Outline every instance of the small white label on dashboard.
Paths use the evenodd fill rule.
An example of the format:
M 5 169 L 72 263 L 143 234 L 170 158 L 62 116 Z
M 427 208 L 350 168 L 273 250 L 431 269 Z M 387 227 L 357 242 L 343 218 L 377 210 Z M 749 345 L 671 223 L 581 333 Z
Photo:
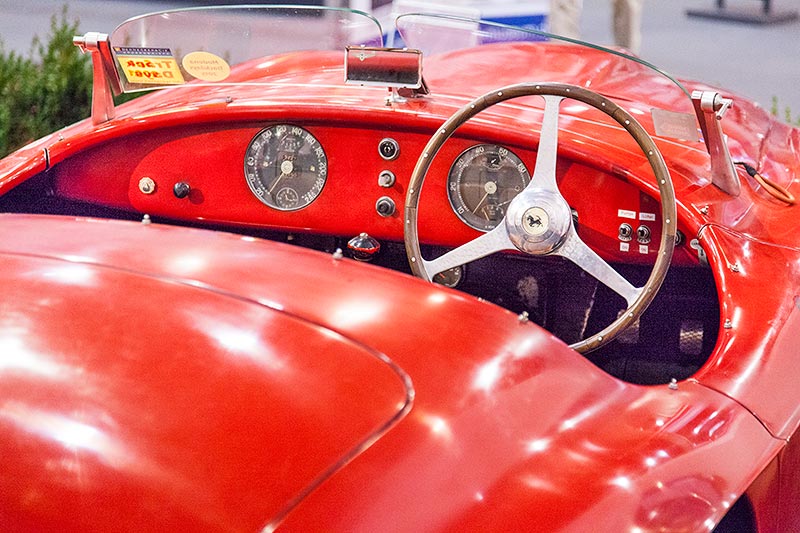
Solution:
M 641 254 L 645 254 L 645 255 L 649 253 L 649 247 L 646 245 L 640 245 L 639 248 L 639 253 Z
M 655 221 L 656 217 L 655 213 L 649 213 L 641 212 L 639 215 L 639 220 L 642 221 Z
M 621 218 L 636 220 L 636 212 L 634 211 L 619 209 L 618 212 L 618 216 Z
M 629 250 L 629 243 L 627 242 L 620 242 L 620 251 L 623 252 L 628 252 Z

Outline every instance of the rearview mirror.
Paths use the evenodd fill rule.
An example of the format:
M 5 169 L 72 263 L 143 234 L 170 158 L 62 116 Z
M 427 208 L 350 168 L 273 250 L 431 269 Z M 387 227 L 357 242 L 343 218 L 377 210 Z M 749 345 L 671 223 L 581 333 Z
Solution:
M 345 82 L 349 84 L 368 85 L 395 88 L 419 89 L 422 85 L 422 51 L 411 49 L 387 48 L 359 46 L 348 46 L 345 50 Z

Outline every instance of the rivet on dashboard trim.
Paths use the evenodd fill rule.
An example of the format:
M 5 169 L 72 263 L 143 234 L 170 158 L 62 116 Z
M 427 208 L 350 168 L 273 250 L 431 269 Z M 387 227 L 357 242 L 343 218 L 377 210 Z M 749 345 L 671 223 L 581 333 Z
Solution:
M 668 388 L 671 390 L 678 390 L 678 384 L 676 379 L 674 378 L 672 378 L 669 383 Z
M 144 225 L 148 225 L 152 222 L 150 217 L 149 214 L 144 214 L 142 219 L 141 222 Z
M 338 248 L 333 252 L 332 257 L 335 260 L 339 260 L 343 258 L 344 257 L 343 252 L 341 248 Z
M 148 195 L 154 193 L 156 188 L 156 184 L 152 178 L 145 176 L 140 179 L 138 183 L 138 187 L 141 193 Z

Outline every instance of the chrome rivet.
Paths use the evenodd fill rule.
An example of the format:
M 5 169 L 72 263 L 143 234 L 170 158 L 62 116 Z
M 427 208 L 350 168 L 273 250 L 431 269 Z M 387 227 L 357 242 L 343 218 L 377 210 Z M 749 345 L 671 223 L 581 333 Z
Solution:
M 521 323 L 525 323 L 529 321 L 529 313 L 526 311 L 524 311 L 518 315 L 518 321 Z
M 344 257 L 343 252 L 341 248 L 337 248 L 332 255 L 333 259 L 335 260 L 339 260 L 343 258 Z
M 674 378 L 672 378 L 669 383 L 668 388 L 671 390 L 678 390 L 678 383 L 676 379 Z
M 142 177 L 138 183 L 138 187 L 141 193 L 149 195 L 155 192 L 156 185 L 153 179 L 149 177 Z
M 150 217 L 149 214 L 144 214 L 142 219 L 141 222 L 144 225 L 148 225 L 152 222 Z
M 733 326 L 732 323 L 731 319 L 727 319 L 724 321 L 723 328 L 726 329 L 732 329 Z

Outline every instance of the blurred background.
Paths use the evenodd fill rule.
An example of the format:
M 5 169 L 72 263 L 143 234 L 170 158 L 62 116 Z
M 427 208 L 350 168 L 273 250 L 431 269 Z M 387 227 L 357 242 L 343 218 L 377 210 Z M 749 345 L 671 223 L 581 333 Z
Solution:
M 784 119 L 788 107 L 794 122 L 800 114 L 800 19 L 776 24 L 751 24 L 687 16 L 687 10 L 710 9 L 716 6 L 718 0 L 645 0 L 642 22 L 642 57 L 677 77 L 701 80 L 754 100 Z M 196 1 L 180 0 L 70 0 L 63 2 L 48 0 L 0 0 L 0 38 L 6 51 L 29 54 L 34 34 L 46 40 L 52 15 L 59 15 L 66 3 L 68 20 L 78 20 L 79 32 L 96 31 L 110 33 L 117 24 L 132 16 L 165 9 L 207 4 L 236 3 L 219 0 Z M 601 44 L 612 44 L 611 0 L 583 0 L 584 6 L 581 21 L 582 38 Z M 373 9 L 384 19 L 389 18 L 391 0 L 309 0 L 270 2 L 250 0 L 238 3 L 347 5 L 364 11 Z M 500 0 L 478 2 L 473 0 L 439 0 L 450 7 L 461 4 L 501 10 L 505 6 L 518 12 L 521 6 L 538 13 L 548 11 L 549 0 L 518 1 Z M 762 0 L 725 0 L 729 9 L 757 11 L 762 9 Z M 772 11 L 798 10 L 800 0 L 771 0 Z M 427 7 L 437 2 L 416 2 Z

